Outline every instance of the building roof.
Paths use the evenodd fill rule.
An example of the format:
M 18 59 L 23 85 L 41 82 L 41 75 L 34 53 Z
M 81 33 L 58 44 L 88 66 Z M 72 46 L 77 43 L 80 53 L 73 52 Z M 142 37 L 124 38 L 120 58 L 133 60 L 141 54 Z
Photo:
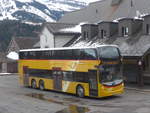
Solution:
M 70 41 L 66 43 L 63 47 L 68 47 L 74 43 L 78 38 L 79 37 L 81 36 L 79 35 L 75 35 Z
M 96 23 L 98 24 L 109 23 L 114 24 L 118 24 L 118 19 L 117 22 L 112 21 L 114 22 L 110 21 L 103 21 Z
M 121 37 L 115 36 L 109 38 L 103 39 L 99 39 L 97 36 L 91 40 L 86 40 L 86 41 L 81 38 L 83 37 L 81 37 L 70 46 L 77 47 L 83 47 L 81 46 L 85 47 L 87 46 L 87 47 L 91 46 L 89 47 L 97 46 L 105 44 L 118 45 L 119 49 L 121 50 L 121 54 L 124 56 L 143 56 L 150 48 L 150 35 L 142 35 L 142 31 L 140 31 L 140 32 L 132 36 L 125 37 Z
M 118 45 L 121 51 L 123 56 L 142 56 L 149 50 L 150 46 L 150 37 L 148 34 L 147 36 L 145 35 L 141 36 L 139 36 L 131 37 L 133 36 L 129 37 L 123 37 L 117 38 L 114 42 L 110 43 L 113 44 L 111 43 Z
M 150 14 L 146 14 L 142 17 L 145 18 L 147 18 L 148 17 L 149 19 L 150 15 Z
M 78 25 L 79 24 L 75 24 L 63 23 L 44 23 L 43 25 L 43 29 L 45 27 L 47 27 L 49 31 L 55 34 L 74 34 L 78 33 L 76 32 L 71 31 L 73 32 L 67 32 L 65 31 L 64 33 L 63 29 L 70 28 L 72 28 Z
M 40 41 L 39 41 L 33 45 L 33 48 L 40 48 Z
M 16 37 L 18 38 L 14 38 L 14 39 L 19 47 L 19 49 L 29 49 L 33 48 L 34 45 L 39 42 L 39 38 L 27 37 Z
M 119 18 L 125 18 L 123 17 L 133 18 L 137 16 L 142 15 L 150 14 L 150 10 L 149 3 L 150 5 L 150 0 L 100 0 L 100 1 L 89 4 L 87 7 L 80 10 L 75 11 L 67 13 L 58 21 L 60 22 L 73 23 L 88 22 L 92 23 L 96 23 L 100 21 L 111 21 L 115 20 Z
M 0 52 L 0 62 L 5 62 L 6 58 L 6 53 L 2 52 Z

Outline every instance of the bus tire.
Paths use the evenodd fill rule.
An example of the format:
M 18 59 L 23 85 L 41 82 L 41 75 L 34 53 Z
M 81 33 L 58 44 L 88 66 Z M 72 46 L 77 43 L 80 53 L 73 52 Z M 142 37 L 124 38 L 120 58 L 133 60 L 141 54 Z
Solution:
M 76 94 L 77 96 L 81 98 L 85 97 L 84 96 L 84 89 L 80 84 L 78 87 L 77 85 Z
M 31 82 L 31 87 L 35 89 L 36 87 L 37 89 L 36 84 L 36 80 L 32 79 Z
M 39 82 L 39 88 L 40 90 L 44 90 L 45 88 L 44 82 L 45 81 L 41 80 Z

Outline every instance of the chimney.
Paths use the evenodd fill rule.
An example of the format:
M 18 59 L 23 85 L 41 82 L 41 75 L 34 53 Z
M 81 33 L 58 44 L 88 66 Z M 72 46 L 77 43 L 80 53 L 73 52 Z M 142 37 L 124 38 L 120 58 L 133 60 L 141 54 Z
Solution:
M 99 34 L 98 32 L 98 37 L 102 39 L 105 38 L 109 38 L 117 34 L 118 34 L 118 23 L 116 22 L 103 21 L 103 22 L 98 23 L 98 28 Z
M 139 30 L 142 26 L 143 20 L 139 19 L 127 18 L 123 18 L 119 20 L 119 36 L 121 37 L 125 37 L 130 36 L 134 34 L 139 31 Z
M 91 39 L 98 35 L 98 25 L 94 24 L 85 24 L 81 26 L 81 28 L 82 34 L 81 34 L 83 39 L 87 40 L 90 39 Z
M 146 35 L 150 35 L 150 15 L 147 15 L 142 18 L 144 18 L 143 25 L 143 34 Z

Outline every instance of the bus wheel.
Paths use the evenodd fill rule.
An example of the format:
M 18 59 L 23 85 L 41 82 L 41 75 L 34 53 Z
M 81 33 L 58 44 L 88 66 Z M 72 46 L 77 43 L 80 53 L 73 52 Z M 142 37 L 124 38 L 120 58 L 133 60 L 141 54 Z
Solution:
M 82 99 L 84 96 L 84 88 L 83 87 L 79 85 L 77 88 L 76 92 L 77 96 L 81 97 Z
M 36 87 L 36 81 L 33 79 L 31 82 L 31 87 L 35 89 Z
M 39 88 L 40 90 L 44 90 L 45 89 L 44 82 L 45 81 L 41 80 L 39 82 Z

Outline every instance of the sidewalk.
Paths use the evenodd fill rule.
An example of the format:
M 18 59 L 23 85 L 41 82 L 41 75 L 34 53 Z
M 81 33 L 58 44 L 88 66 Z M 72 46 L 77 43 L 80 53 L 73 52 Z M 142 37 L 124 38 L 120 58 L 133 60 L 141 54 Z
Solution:
M 19 73 L 0 73 L 0 76 L 6 76 L 17 75 Z
M 134 90 L 142 92 L 150 92 L 150 83 L 149 85 L 145 85 L 142 87 L 140 87 L 136 84 L 125 84 L 125 89 L 130 90 Z

